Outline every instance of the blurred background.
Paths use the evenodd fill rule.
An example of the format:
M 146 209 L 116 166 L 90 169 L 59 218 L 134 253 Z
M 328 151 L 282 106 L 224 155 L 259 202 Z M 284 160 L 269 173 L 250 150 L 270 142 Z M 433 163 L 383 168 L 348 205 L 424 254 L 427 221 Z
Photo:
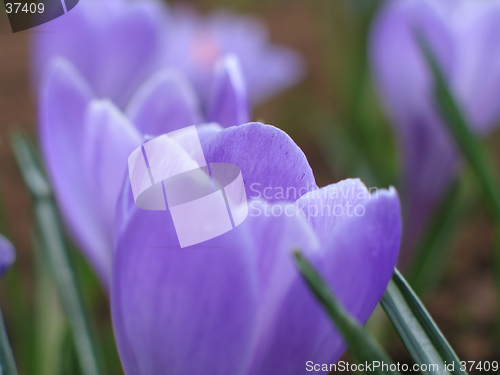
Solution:
M 287 132 L 306 154 L 320 187 L 349 177 L 360 177 L 368 186 L 385 187 L 390 185 L 399 186 L 398 155 L 393 133 L 376 94 L 367 57 L 366 38 L 372 18 L 381 2 L 372 0 L 314 0 L 310 1 L 256 0 L 221 1 L 189 2 L 204 12 L 223 7 L 262 18 L 268 27 L 272 42 L 296 48 L 306 61 L 307 74 L 301 83 L 254 109 L 253 119 L 274 125 Z M 78 374 L 69 331 L 63 316 L 55 288 L 36 246 L 29 194 L 24 186 L 9 144 L 9 133 L 14 130 L 21 130 L 31 138 L 36 140 L 36 109 L 30 77 L 30 36 L 36 29 L 12 34 L 6 13 L 0 8 L 0 231 L 14 243 L 17 253 L 17 262 L 0 283 L 0 301 L 10 339 L 21 374 L 46 374 L 56 360 L 68 368 L 68 374 Z M 474 186 L 466 172 L 465 183 L 469 203 L 440 250 L 446 255 L 440 258 L 439 272 L 428 276 L 429 281 L 419 293 L 430 312 L 462 360 L 498 360 L 500 356 L 499 336 L 496 331 L 498 315 L 496 291 L 494 285 L 492 259 L 493 227 L 477 198 Z M 85 294 L 86 305 L 95 319 L 99 339 L 103 344 L 109 374 L 120 374 L 121 368 L 114 344 L 107 297 L 83 257 L 75 250 L 71 255 Z M 369 323 L 395 362 L 411 362 L 398 337 L 380 312 L 376 312 Z M 495 134 L 486 141 L 496 166 L 500 171 L 500 134 Z M 424 271 L 419 277 L 428 278 Z

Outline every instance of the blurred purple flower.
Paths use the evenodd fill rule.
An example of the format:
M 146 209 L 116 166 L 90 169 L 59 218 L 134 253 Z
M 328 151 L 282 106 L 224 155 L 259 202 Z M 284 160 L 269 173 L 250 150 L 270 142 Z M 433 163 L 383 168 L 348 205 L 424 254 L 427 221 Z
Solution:
M 81 2 L 67 14 L 39 27 L 33 35 L 33 68 L 36 80 L 40 80 L 53 59 L 62 57 L 70 61 L 88 82 L 98 97 L 109 98 L 122 109 L 141 83 L 161 67 L 168 29 L 165 20 L 167 16 L 165 7 L 158 1 L 129 1 L 113 0 L 105 1 L 87 0 Z
M 387 1 L 373 25 L 370 48 L 373 71 L 383 101 L 398 135 L 400 148 L 403 154 L 404 196 L 406 231 L 403 247 L 412 248 L 423 230 L 427 222 L 458 171 L 458 155 L 453 141 L 446 127 L 442 122 L 433 102 L 432 87 L 432 78 L 415 39 L 415 31 L 421 32 L 430 44 L 438 59 L 456 95 L 476 133 L 483 136 L 495 126 L 500 113 L 500 40 L 500 1 L 468 1 L 464 0 L 450 1 L 413 0 L 397 1 Z
M 245 80 L 249 83 L 249 93 L 252 101 L 258 102 L 297 82 L 303 75 L 302 62 L 298 55 L 290 49 L 269 44 L 266 27 L 255 18 L 239 16 L 229 13 L 218 12 L 203 18 L 192 11 L 178 10 L 171 12 L 159 1 L 130 1 L 112 0 L 104 1 L 86 0 L 62 17 L 41 26 L 34 36 L 33 45 L 34 57 L 33 62 L 35 74 L 38 80 L 53 58 L 63 57 L 69 60 L 82 74 L 99 97 L 108 97 L 121 108 L 125 106 L 139 85 L 158 69 L 174 67 L 186 75 L 204 100 L 209 97 L 212 84 L 212 73 L 216 63 L 222 57 L 228 54 L 235 54 L 241 62 Z
M 246 93 L 238 63 L 233 57 L 227 57 L 219 63 L 214 81 L 216 82 L 208 108 L 209 118 L 202 117 L 199 100 L 192 87 L 182 75 L 175 71 L 167 69 L 158 71 L 140 86 L 123 112 L 113 103 L 106 99 L 100 99 L 80 73 L 66 59 L 55 60 L 41 84 L 39 106 L 40 135 L 43 153 L 60 209 L 75 239 L 101 277 L 105 284 L 109 284 L 113 249 L 113 230 L 116 204 L 121 184 L 126 175 L 128 155 L 141 144 L 145 135 L 155 136 L 188 126 L 208 122 L 217 122 L 199 128 L 201 138 L 222 126 L 232 126 L 249 121 Z
M 15 260 L 16 256 L 14 248 L 11 242 L 6 238 L 0 234 L 0 276 L 3 276 L 10 268 L 13 264 Z
M 366 322 L 382 295 L 393 272 L 398 252 L 401 230 L 399 200 L 394 189 L 380 191 L 371 195 L 360 180 L 347 180 L 318 189 L 306 157 L 288 135 L 274 127 L 255 122 L 218 131 L 201 141 L 206 162 L 234 163 L 241 168 L 249 204 L 249 217 L 235 229 L 204 243 L 180 249 L 169 211 L 148 211 L 136 208 L 129 183 L 125 183 L 118 205 L 116 225 L 116 249 L 111 298 L 114 330 L 126 375 L 169 374 L 302 374 L 306 361 L 334 363 L 346 348 L 343 340 L 306 286 L 293 262 L 292 249 L 301 249 L 320 271 L 348 311 L 362 323 Z M 191 162 L 197 158 L 179 147 L 170 149 L 164 158 Z M 343 208 L 361 206 L 357 215 L 328 211 L 339 206 Z
M 172 10 L 170 21 L 171 33 L 168 34 L 167 64 L 177 67 L 188 75 L 202 96 L 206 95 L 210 82 L 210 75 L 214 64 L 221 55 L 232 53 L 239 57 L 247 84 L 252 103 L 260 102 L 282 90 L 298 82 L 303 74 L 303 63 L 299 55 L 289 48 L 270 45 L 268 31 L 264 24 L 257 17 L 240 16 L 228 11 L 217 11 L 206 17 L 199 16 L 194 9 L 186 7 L 179 7 Z

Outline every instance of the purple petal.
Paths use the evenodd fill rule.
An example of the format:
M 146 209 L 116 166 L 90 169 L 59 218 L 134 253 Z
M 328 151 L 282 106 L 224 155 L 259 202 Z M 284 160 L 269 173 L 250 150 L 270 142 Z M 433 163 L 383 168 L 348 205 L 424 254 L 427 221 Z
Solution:
M 203 124 L 196 126 L 197 131 L 200 142 L 204 142 L 206 138 L 224 129 L 219 124 L 213 123 L 209 123 L 207 124 Z
M 321 245 L 319 250 L 306 253 L 307 257 L 313 262 L 333 290 L 336 296 L 348 311 L 361 323 L 365 323 L 383 294 L 392 275 L 398 253 L 401 230 L 399 203 L 396 193 L 392 190 L 379 192 L 378 197 L 374 196 L 363 203 L 366 209 L 364 216 L 345 218 L 333 228 L 329 241 Z M 311 360 L 316 363 L 335 363 L 346 348 L 340 333 L 336 332 L 330 320 L 301 278 L 297 278 L 294 284 L 290 286 L 287 296 L 278 312 L 274 327 L 266 333 L 269 343 L 261 360 L 253 373 L 261 375 L 270 374 L 289 374 L 302 373 L 306 362 Z
M 365 185 L 358 179 L 347 179 L 318 190 L 314 190 L 302 196 L 296 201 L 297 207 L 310 222 L 321 242 L 326 241 L 331 234 L 332 228 L 343 220 L 354 215 L 357 205 L 367 199 L 370 195 Z M 324 220 L 326 216 L 329 220 Z
M 115 333 L 125 372 L 130 375 L 149 373 L 219 373 L 246 374 L 255 351 L 260 350 L 260 343 L 253 341 L 254 335 L 264 334 L 274 322 L 275 313 L 290 284 L 298 275 L 292 262 L 291 249 L 297 246 L 308 248 L 314 245 L 315 239 L 306 222 L 299 216 L 249 218 L 236 229 L 202 244 L 183 249 L 169 245 L 173 233 L 173 225 L 168 212 L 146 211 L 131 207 L 118 238 L 112 298 L 112 308 Z
M 216 69 L 214 87 L 211 104 L 208 111 L 207 120 L 210 122 L 214 122 L 226 127 L 234 126 L 246 123 L 250 121 L 249 106 L 245 82 L 239 64 L 238 59 L 233 55 L 229 55 L 220 61 Z
M 58 204 L 64 218 L 77 243 L 82 247 L 89 260 L 98 271 L 103 280 L 106 280 L 108 270 L 104 268 L 102 255 L 108 251 L 109 243 L 102 233 L 100 226 L 95 219 L 96 213 L 95 206 L 84 175 L 82 171 L 84 166 L 82 142 L 84 138 L 84 122 L 86 109 L 92 98 L 91 89 L 80 75 L 67 61 L 59 60 L 48 73 L 41 87 L 39 105 L 40 134 L 42 150 Z
M 123 180 L 127 176 L 128 164 L 128 158 L 131 152 L 141 145 L 142 139 L 141 135 L 129 120 L 110 102 L 106 100 L 93 100 L 87 109 L 85 121 L 85 135 L 83 148 L 84 162 L 83 169 L 87 183 L 88 190 L 92 193 L 92 199 L 96 212 L 96 218 L 99 222 L 103 237 L 107 237 L 109 243 L 106 255 L 106 267 L 110 270 L 112 253 L 112 237 L 114 225 L 116 206 Z
M 215 163 L 219 162 L 235 164 L 240 167 L 245 185 L 247 198 L 262 198 L 272 202 L 283 200 L 294 200 L 316 187 L 314 176 L 305 156 L 300 149 L 287 134 L 275 127 L 258 123 L 250 123 L 229 128 L 210 136 L 201 144 L 207 163 Z M 294 196 L 290 199 L 283 198 L 287 191 Z
M 457 174 L 459 167 L 457 152 L 452 140 L 441 122 L 437 119 L 433 113 L 423 113 L 411 120 L 412 124 L 402 129 L 399 142 L 404 164 L 404 168 L 402 172 L 403 182 L 402 188 L 405 194 L 404 205 L 405 234 L 402 248 L 410 250 L 416 246 L 420 237 L 423 233 L 434 211 L 449 187 L 453 179 Z M 403 253 L 401 259 L 404 265 L 409 259 L 410 253 Z
M 500 41 L 498 37 L 500 30 L 500 6 L 498 2 L 464 2 L 454 8 L 463 17 L 457 17 L 455 24 L 458 47 L 460 52 L 459 67 L 459 73 L 455 77 L 454 85 L 458 96 L 476 131 L 484 134 L 491 130 L 497 123 L 500 113 L 500 105 L 498 99 L 500 95 Z
M 16 254 L 13 246 L 11 242 L 7 238 L 0 234 L 0 277 L 4 275 L 10 268 L 13 264 L 16 258 Z
M 383 8 L 377 18 L 372 29 L 370 45 L 371 60 L 375 76 L 383 101 L 398 128 L 409 124 L 401 123 L 402 119 L 417 115 L 423 110 L 428 111 L 432 106 L 431 77 L 428 71 L 426 63 L 416 42 L 415 33 L 421 32 L 437 55 L 439 61 L 444 71 L 451 77 L 456 69 L 456 54 L 454 42 L 449 29 L 444 21 L 442 14 L 428 1 L 421 1 L 410 0 L 406 1 L 389 1 Z
M 126 111 L 129 118 L 143 134 L 154 135 L 154 136 L 166 133 L 189 126 L 202 123 L 199 105 L 196 94 L 191 86 L 180 73 L 167 69 L 156 73 L 140 87 L 131 100 Z
M 109 103 L 93 101 L 91 90 L 76 70 L 66 61 L 60 60 L 48 75 L 41 90 L 40 109 L 40 132 L 43 153 L 61 211 L 74 237 L 106 285 L 109 281 L 112 253 L 112 231 L 114 216 L 114 208 L 121 184 L 126 172 L 128 153 L 140 144 L 140 138 L 136 130 L 119 115 Z M 124 168 L 119 169 L 120 161 Z
M 399 139 L 399 148 L 403 156 L 403 186 L 405 214 L 405 233 L 404 248 L 410 250 L 414 247 L 433 211 L 448 186 L 456 170 L 456 157 L 453 143 L 433 104 L 432 83 L 428 68 L 415 39 L 415 31 L 423 33 L 435 53 L 442 67 L 451 81 L 459 72 L 457 44 L 453 37 L 453 31 L 447 19 L 450 15 L 448 9 L 433 2 L 408 0 L 410 1 L 389 1 L 382 9 L 374 24 L 370 46 L 373 69 L 381 96 L 391 118 Z
M 169 37 L 169 49 L 167 57 L 167 64 L 178 67 L 188 75 L 200 94 L 205 100 L 209 95 L 208 87 L 211 81 L 211 74 L 218 59 L 228 54 L 233 54 L 238 57 L 248 89 L 249 97 L 253 104 L 260 102 L 298 82 L 304 76 L 304 66 L 303 61 L 297 53 L 288 48 L 272 45 L 269 39 L 267 29 L 261 21 L 255 17 L 243 16 L 226 11 L 218 11 L 203 19 L 193 9 L 186 7 L 177 7 L 172 10 L 172 33 Z
M 125 212 L 118 237 L 112 297 L 112 310 L 115 333 L 124 369 L 127 374 L 164 373 L 215 373 L 217 368 L 224 372 L 238 373 L 247 360 L 256 305 L 257 294 L 255 281 L 247 265 L 252 262 L 250 249 L 241 243 L 237 251 L 226 243 L 212 242 L 184 249 L 179 248 L 169 211 L 146 211 L 138 209 L 125 193 L 121 212 Z M 225 357 L 223 364 L 215 359 Z
M 235 54 L 240 60 L 252 103 L 258 103 L 263 101 L 298 82 L 304 75 L 304 64 L 302 58 L 295 51 L 290 48 L 271 44 L 267 28 L 259 19 L 249 16 L 239 16 L 229 11 L 222 10 L 212 14 L 208 20 L 209 27 L 213 32 L 225 53 Z
M 53 59 L 59 56 L 70 60 L 90 84 L 99 97 L 109 97 L 122 108 L 139 84 L 159 66 L 161 51 L 163 47 L 165 12 L 160 2 L 150 1 L 143 2 L 111 1 L 90 1 L 83 1 L 65 15 L 42 26 L 41 31 L 34 34 L 34 68 L 36 75 L 40 77 Z

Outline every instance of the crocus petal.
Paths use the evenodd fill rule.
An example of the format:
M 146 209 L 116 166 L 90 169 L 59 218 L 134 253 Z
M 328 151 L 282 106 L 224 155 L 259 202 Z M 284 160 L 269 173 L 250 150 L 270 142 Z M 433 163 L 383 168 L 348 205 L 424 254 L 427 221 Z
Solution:
M 259 347 L 253 338 L 256 333 L 264 332 L 274 323 L 272 319 L 288 286 L 298 276 L 292 260 L 291 251 L 293 247 L 308 248 L 315 245 L 315 236 L 300 216 L 261 217 L 249 218 L 234 230 L 201 244 L 183 249 L 168 245 L 174 227 L 167 212 L 145 211 L 131 207 L 127 222 L 118 238 L 112 298 L 113 323 L 123 364 L 127 374 L 172 373 L 220 373 L 247 374 L 254 354 Z
M 472 2 L 464 1 L 456 11 L 460 13 L 453 24 L 457 38 L 460 42 L 458 46 L 460 53 L 460 58 L 457 62 L 460 73 L 455 76 L 454 86 L 461 103 L 463 104 L 475 131 L 484 134 L 491 130 L 497 124 L 497 120 L 500 114 L 500 106 L 498 100 L 500 96 L 500 41 L 498 37 L 500 30 L 500 5 L 497 1 L 479 2 Z
M 219 124 L 213 123 L 209 123 L 207 124 L 203 124 L 196 126 L 197 131 L 200 142 L 202 142 L 207 138 L 212 135 L 224 129 Z
M 136 126 L 141 133 L 155 136 L 166 133 L 189 126 L 202 123 L 198 100 L 194 90 L 181 73 L 168 69 L 164 69 L 155 74 L 140 87 L 131 100 L 127 109 L 127 115 Z
M 443 69 L 450 78 L 456 69 L 454 63 L 456 56 L 455 46 L 450 30 L 443 21 L 443 15 L 428 1 L 408 0 L 410 1 L 390 1 L 383 7 L 374 24 L 371 35 L 370 48 L 373 70 L 386 107 L 393 118 L 396 127 L 412 125 L 404 122 L 405 118 L 418 115 L 422 110 L 428 110 L 432 107 L 430 103 L 432 96 L 431 86 L 432 82 L 427 66 L 416 40 L 417 33 L 421 33 L 437 55 Z
M 247 93 L 245 83 L 238 60 L 235 55 L 229 55 L 220 61 L 216 69 L 214 86 L 214 90 L 212 96 L 212 101 L 208 110 L 207 121 L 218 123 L 224 127 L 234 126 L 246 123 L 250 121 Z
M 127 170 L 127 159 L 130 152 L 136 147 L 140 145 L 141 137 L 137 131 L 110 102 L 92 100 L 92 92 L 84 80 L 67 61 L 59 60 L 48 75 L 40 103 L 41 138 L 43 151 L 59 205 L 66 222 L 77 241 L 105 284 L 109 282 L 113 249 L 112 235 L 115 207 L 120 188 Z
M 354 216 L 357 205 L 369 197 L 369 192 L 365 185 L 358 179 L 347 179 L 318 190 L 314 190 L 300 197 L 296 203 L 298 208 L 302 213 L 311 223 L 320 241 L 326 241 L 330 236 L 333 227 L 346 218 Z
M 459 73 L 457 59 L 458 53 L 452 29 L 446 18 L 446 8 L 434 2 L 409 0 L 410 1 L 389 1 L 382 9 L 373 26 L 370 49 L 373 68 L 380 93 L 391 119 L 399 140 L 399 148 L 404 160 L 402 167 L 405 216 L 405 232 L 404 247 L 410 251 L 414 247 L 434 209 L 449 185 L 457 169 L 457 158 L 453 142 L 433 105 L 432 80 L 425 61 L 416 40 L 416 33 L 421 33 L 426 39 L 435 53 L 450 82 Z
M 16 258 L 16 254 L 13 246 L 11 242 L 6 238 L 0 234 L 0 277 L 4 275 L 13 264 Z
M 290 192 L 297 194 L 296 199 L 310 190 L 316 187 L 314 176 L 306 158 L 302 151 L 287 134 L 275 127 L 258 123 L 250 123 L 223 130 L 207 138 L 202 144 L 203 150 L 207 163 L 233 163 L 240 167 L 245 185 L 247 198 L 261 198 L 271 202 L 282 200 L 282 195 Z
M 227 54 L 233 54 L 237 56 L 240 62 L 251 102 L 255 104 L 261 102 L 280 91 L 298 82 L 304 76 L 304 66 L 303 61 L 299 55 L 291 49 L 271 44 L 266 27 L 260 20 L 254 17 L 237 15 L 227 11 L 217 11 L 205 18 L 200 17 L 192 7 L 173 7 L 171 20 L 173 32 L 169 35 L 168 42 L 169 47 L 166 56 L 166 63 L 183 70 L 190 78 L 202 98 L 206 99 L 210 97 L 210 85 L 212 71 L 218 59 Z
M 164 13 L 161 3 L 155 1 L 135 2 L 112 0 L 103 2 L 90 0 L 81 2 L 67 14 L 41 26 L 40 32 L 34 34 L 34 69 L 37 76 L 41 76 L 53 58 L 58 56 L 66 58 L 72 62 L 90 84 L 99 97 L 109 97 L 122 108 L 138 85 L 152 73 L 158 66 L 163 43 Z
M 84 250 L 86 255 L 105 281 L 108 270 L 103 268 L 102 255 L 108 251 L 109 244 L 106 237 L 102 236 L 100 225 L 96 220 L 95 204 L 83 172 L 84 167 L 82 141 L 84 137 L 84 122 L 86 109 L 92 97 L 91 89 L 80 75 L 67 61 L 58 60 L 49 71 L 42 86 L 39 104 L 40 134 L 42 149 L 57 201 L 66 223 L 77 241 Z
M 83 171 L 87 189 L 91 195 L 94 214 L 93 220 L 99 225 L 100 237 L 106 240 L 106 248 L 85 249 L 94 253 L 92 257 L 99 260 L 99 269 L 105 270 L 106 276 L 106 283 L 110 282 L 112 256 L 113 252 L 113 233 L 116 205 L 122 183 L 127 174 L 128 165 L 127 161 L 131 152 L 141 144 L 142 137 L 126 117 L 110 102 L 106 100 L 93 100 L 88 106 L 85 117 L 85 134 L 83 144 Z
M 304 64 L 302 59 L 296 52 L 289 48 L 281 46 L 271 45 L 267 28 L 259 19 L 249 16 L 238 16 L 228 11 L 220 10 L 213 13 L 208 20 L 209 28 L 213 32 L 225 53 L 233 53 L 239 57 L 247 84 L 252 103 L 259 103 L 280 91 L 298 82 L 304 75 Z
M 364 324 L 380 299 L 392 275 L 398 252 L 401 232 L 399 201 L 394 190 L 378 192 L 378 197 L 374 196 L 364 201 L 365 212 L 363 216 L 345 218 L 333 228 L 329 241 L 321 245 L 317 251 L 309 252 L 308 257 L 321 273 L 343 305 L 360 323 Z M 271 341 L 254 373 L 259 374 L 303 374 L 305 362 L 311 360 L 315 363 L 335 363 L 345 349 L 345 344 L 340 334 L 336 331 L 328 317 L 301 278 L 297 279 L 290 287 L 289 291 L 278 312 L 274 328 L 266 333 Z M 332 218 L 324 217 L 326 221 Z
M 376 191 L 360 205 L 364 207 L 364 213 L 360 210 L 355 210 L 354 216 L 346 219 L 333 229 L 332 234 L 323 251 L 317 253 L 316 264 L 338 297 L 350 313 L 363 323 L 367 320 L 369 316 L 382 296 L 393 273 L 398 254 L 401 237 L 401 224 L 399 199 L 395 189 Z
M 405 194 L 404 205 L 405 234 L 402 248 L 410 250 L 416 246 L 432 215 L 457 173 L 459 168 L 457 150 L 447 130 L 434 113 L 421 113 L 420 117 L 416 116 L 411 120 L 413 124 L 401 130 L 399 137 L 400 149 L 403 156 L 404 165 L 402 173 L 403 179 L 403 184 L 402 188 Z M 409 259 L 411 252 L 402 253 L 401 261 L 404 265 Z
M 117 244 L 112 300 L 113 318 L 116 336 L 125 372 L 130 375 L 164 373 L 215 373 L 217 368 L 236 374 L 244 364 L 252 327 L 251 319 L 255 311 L 255 293 L 250 270 L 245 266 L 250 260 L 249 249 L 242 248 L 237 251 L 229 247 L 180 249 L 166 245 L 172 236 L 173 223 L 167 211 L 138 211 Z M 226 358 L 223 364 L 213 358 Z M 209 308 L 220 305 L 220 309 Z

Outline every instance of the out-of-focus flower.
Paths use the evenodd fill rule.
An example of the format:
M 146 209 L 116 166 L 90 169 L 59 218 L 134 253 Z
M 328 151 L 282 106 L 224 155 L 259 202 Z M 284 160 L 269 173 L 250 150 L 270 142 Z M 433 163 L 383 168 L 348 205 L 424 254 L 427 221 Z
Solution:
M 200 17 L 191 11 L 179 10 L 171 12 L 159 1 L 130 1 L 114 0 L 104 1 L 86 0 L 63 16 L 40 27 L 40 31 L 34 34 L 34 63 L 35 76 L 39 78 L 54 57 L 63 57 L 71 61 L 89 83 L 98 96 L 109 98 L 121 108 L 125 106 L 139 85 L 159 68 L 175 67 L 188 77 L 204 99 L 208 98 L 212 84 L 212 73 L 217 61 L 226 54 L 235 54 L 241 62 L 245 80 L 249 85 L 249 93 L 253 102 L 260 101 L 297 82 L 303 74 L 302 62 L 296 53 L 287 48 L 270 45 L 266 28 L 257 19 L 219 12 L 207 17 Z
M 131 1 L 113 0 L 107 1 L 85 0 L 65 15 L 39 27 L 37 32 L 33 34 L 33 67 L 36 79 L 40 80 L 53 59 L 62 57 L 69 60 L 82 74 L 98 97 L 109 98 L 122 109 L 141 83 L 160 68 L 166 42 L 165 36 L 169 29 L 166 23 L 166 9 L 158 1 Z
M 168 35 L 167 64 L 175 66 L 185 72 L 191 79 L 195 86 L 203 96 L 207 94 L 207 90 L 210 86 L 210 75 L 215 63 L 220 56 L 229 53 L 233 53 L 239 57 L 247 84 L 252 103 L 261 102 L 274 94 L 296 83 L 303 75 L 303 62 L 296 52 L 286 47 L 274 46 L 269 43 L 268 31 L 263 23 L 255 17 L 237 15 L 228 11 L 217 11 L 206 17 L 201 16 L 193 9 L 185 7 L 179 7 L 172 10 L 170 21 L 171 31 Z
M 118 206 L 116 225 L 116 249 L 111 297 L 114 328 L 122 361 L 126 375 L 167 374 L 302 374 L 307 360 L 317 363 L 334 363 L 344 351 L 345 344 L 321 307 L 309 291 L 293 262 L 292 249 L 301 249 L 320 271 L 348 311 L 362 323 L 366 321 L 381 297 L 393 272 L 398 252 L 401 230 L 399 199 L 393 189 L 371 194 L 360 180 L 347 180 L 318 189 L 311 169 L 305 156 L 288 135 L 274 127 L 255 122 L 218 131 L 201 141 L 206 163 L 233 163 L 241 168 L 249 204 L 249 214 L 246 220 L 233 230 L 203 243 L 185 248 L 179 248 L 172 219 L 168 211 L 149 211 L 140 209 L 135 205 L 129 182 L 125 182 Z M 194 164 L 198 157 L 179 147 L 173 147 L 165 153 L 165 159 Z
M 41 85 L 39 107 L 40 137 L 44 156 L 60 209 L 73 235 L 105 283 L 109 282 L 113 249 L 113 230 L 116 204 L 121 184 L 126 174 L 128 155 L 143 142 L 144 135 L 155 136 L 188 126 L 209 122 L 215 122 L 199 129 L 201 138 L 222 126 L 230 126 L 248 122 L 248 110 L 245 89 L 237 61 L 232 56 L 220 61 L 216 74 L 214 88 L 208 109 L 208 118 L 201 115 L 199 100 L 192 87 L 182 75 L 172 70 L 159 70 L 140 86 L 123 112 L 111 101 L 99 97 L 85 79 L 68 61 L 60 59 L 55 62 Z
M 0 234 L 0 276 L 3 276 L 8 269 L 12 266 L 15 260 L 16 256 L 14 248 L 11 242 L 6 238 Z
M 453 90 L 476 133 L 483 135 L 492 129 L 500 113 L 500 58 L 500 1 L 470 1 L 394 0 L 387 3 L 380 12 L 373 26 L 370 45 L 373 70 L 380 94 L 398 134 L 403 160 L 405 219 L 407 223 L 404 243 L 410 249 L 415 243 L 458 169 L 458 159 L 455 145 L 433 102 L 432 77 L 415 38 L 415 33 L 421 33 L 430 45 L 443 69 Z

